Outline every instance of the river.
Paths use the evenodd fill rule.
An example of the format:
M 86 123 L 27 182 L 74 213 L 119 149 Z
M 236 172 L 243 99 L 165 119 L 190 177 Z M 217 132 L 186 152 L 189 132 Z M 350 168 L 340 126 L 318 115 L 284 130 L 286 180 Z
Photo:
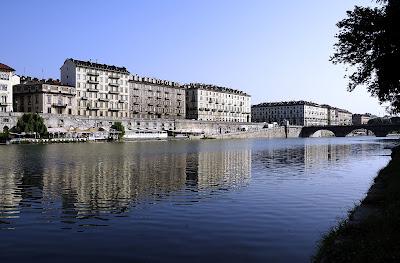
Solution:
M 336 224 L 357 201 L 363 198 L 379 169 L 385 166 L 389 160 L 391 140 L 372 137 L 350 137 L 342 138 L 275 139 L 172 141 L 35 145 L 12 145 L 0 147 L 0 262 L 191 262 L 308 262 L 322 234 Z

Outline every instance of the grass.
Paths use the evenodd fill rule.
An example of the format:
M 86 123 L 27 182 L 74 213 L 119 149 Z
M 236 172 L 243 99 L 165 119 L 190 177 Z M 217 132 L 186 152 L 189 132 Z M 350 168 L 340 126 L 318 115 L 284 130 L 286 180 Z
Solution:
M 400 148 L 393 149 L 392 159 L 387 166 L 380 171 L 374 182 L 367 196 L 359 206 L 350 211 L 347 219 L 341 222 L 321 239 L 316 255 L 312 258 L 312 262 L 396 262 L 400 262 Z M 354 220 L 355 212 L 365 209 L 373 212 L 368 215 L 364 215 L 358 220 Z

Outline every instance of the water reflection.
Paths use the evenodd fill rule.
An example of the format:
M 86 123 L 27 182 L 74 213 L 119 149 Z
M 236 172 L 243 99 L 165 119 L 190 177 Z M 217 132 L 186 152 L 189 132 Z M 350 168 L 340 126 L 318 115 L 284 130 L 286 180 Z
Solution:
M 367 155 L 376 148 L 377 143 L 365 144 L 367 143 L 339 144 L 322 144 L 317 141 L 305 140 L 302 144 L 273 145 L 265 149 L 265 148 L 253 154 L 254 161 L 262 163 L 265 168 L 277 170 L 282 169 L 291 169 L 295 167 L 296 171 L 315 171 L 328 165 L 340 164 L 340 162 L 347 162 L 352 158 L 356 156 L 358 157 Z
M 220 151 L 214 152 L 200 151 L 196 154 L 189 155 L 187 159 L 187 177 L 188 185 L 195 186 L 198 190 L 217 189 L 226 189 L 244 186 L 249 182 L 251 175 L 251 149 L 243 149 L 245 150 Z
M 2 157 L 0 171 L 0 224 L 10 224 L 24 214 L 41 213 L 40 222 L 51 222 L 60 221 L 70 225 L 81 219 L 109 220 L 109 214 L 124 215 L 133 207 L 142 202 L 149 203 L 161 201 L 172 193 L 188 190 L 193 192 L 208 191 L 221 191 L 246 186 L 250 182 L 253 158 L 256 168 L 260 164 L 275 176 L 284 176 L 295 171 L 313 171 L 325 165 L 347 160 L 349 156 L 366 153 L 375 146 L 371 144 L 321 144 L 304 140 L 297 144 L 273 144 L 259 149 L 253 146 L 251 141 L 244 141 L 239 147 L 231 148 L 223 143 L 216 146 L 209 143 L 194 142 L 174 145 L 173 142 L 152 144 L 137 144 L 57 145 L 31 146 L 19 146 L 1 147 L 0 152 Z M 252 148 L 256 149 L 252 156 Z
M 2 159 L 0 182 L 0 209 L 1 223 L 10 224 L 21 215 L 41 212 L 40 221 L 45 222 L 53 222 L 60 221 L 67 224 L 75 224 L 77 220 L 90 219 L 107 221 L 110 214 L 122 215 L 141 202 L 149 203 L 160 201 L 171 193 L 188 189 L 199 191 L 214 189 L 219 190 L 243 186 L 250 180 L 251 160 L 251 149 L 228 151 L 207 151 L 201 143 L 184 145 L 180 152 L 170 152 L 170 146 L 149 144 L 149 148 L 142 144 L 112 145 L 92 145 L 88 146 L 76 145 L 10 146 L 12 150 L 7 154 L 13 162 L 8 162 L 7 158 Z M 6 149 L 2 147 L 0 154 L 4 153 Z

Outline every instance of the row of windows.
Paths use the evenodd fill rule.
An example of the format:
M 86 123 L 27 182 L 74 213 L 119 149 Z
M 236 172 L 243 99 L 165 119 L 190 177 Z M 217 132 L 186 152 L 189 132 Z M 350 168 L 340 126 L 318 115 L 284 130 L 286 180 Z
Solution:
M 127 109 L 127 103 L 123 104 L 125 103 L 101 102 L 94 102 L 80 101 L 79 105 L 82 107 L 90 107 L 90 106 L 102 108 L 107 108 L 109 107 L 115 109 L 120 109 L 122 110 Z
M 86 73 L 93 73 L 106 76 L 113 76 L 121 78 L 128 78 L 129 75 L 127 74 L 116 73 L 104 71 L 102 70 L 89 69 L 87 68 L 77 67 L 77 71 L 79 72 Z
M 78 115 L 84 116 L 101 117 L 128 117 L 128 113 L 126 112 L 116 112 L 97 110 L 98 111 L 90 110 L 78 110 Z
M 9 73 L 0 72 L 0 80 L 9 80 L 10 78 L 10 77 Z
M 94 84 L 78 82 L 77 85 L 78 88 L 85 89 L 90 89 L 104 91 L 102 90 L 106 91 L 115 90 L 115 91 L 123 93 L 125 90 L 125 93 L 128 93 L 128 88 L 118 87 L 111 87 L 106 85 L 98 84 Z
M 128 80 L 125 80 L 112 78 L 92 76 L 84 75 L 77 74 L 77 80 L 80 81 L 90 81 L 97 82 L 105 84 L 112 83 L 110 84 L 115 84 L 128 86 Z
M 88 92 L 86 91 L 78 91 L 78 98 L 83 98 L 81 97 L 87 98 L 100 99 L 119 100 L 127 101 L 128 99 L 128 95 L 109 94 L 107 93 Z
M 223 98 L 230 98 L 238 100 L 247 101 L 251 100 L 250 99 L 250 97 L 238 95 L 228 94 L 229 93 L 220 92 L 206 91 L 200 90 L 200 95 L 202 95 Z

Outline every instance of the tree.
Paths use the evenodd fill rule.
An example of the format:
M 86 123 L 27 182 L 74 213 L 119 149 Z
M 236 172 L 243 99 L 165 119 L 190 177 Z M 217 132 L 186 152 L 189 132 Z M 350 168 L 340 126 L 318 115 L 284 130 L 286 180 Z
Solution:
M 47 127 L 45 126 L 43 118 L 38 114 L 36 113 L 24 113 L 18 120 L 17 124 L 15 128 L 15 131 L 19 133 L 25 132 L 26 133 L 36 133 L 40 135 L 40 136 L 44 136 L 47 135 Z
M 119 132 L 120 132 L 118 136 L 119 139 L 122 139 L 125 133 L 125 129 L 122 123 L 120 122 L 114 122 L 114 124 L 110 127 L 113 129 Z
M 400 112 L 400 19 L 400 1 L 396 0 L 380 0 L 377 7 L 365 7 L 355 6 L 354 11 L 347 11 L 347 17 L 338 23 L 339 32 L 336 36 L 338 41 L 335 45 L 335 51 L 330 60 L 335 64 L 341 63 L 347 66 L 346 71 L 352 68 L 349 77 L 348 91 L 352 91 L 358 86 L 365 86 L 372 96 L 377 97 L 381 103 L 390 102 L 390 111 L 395 114 Z

